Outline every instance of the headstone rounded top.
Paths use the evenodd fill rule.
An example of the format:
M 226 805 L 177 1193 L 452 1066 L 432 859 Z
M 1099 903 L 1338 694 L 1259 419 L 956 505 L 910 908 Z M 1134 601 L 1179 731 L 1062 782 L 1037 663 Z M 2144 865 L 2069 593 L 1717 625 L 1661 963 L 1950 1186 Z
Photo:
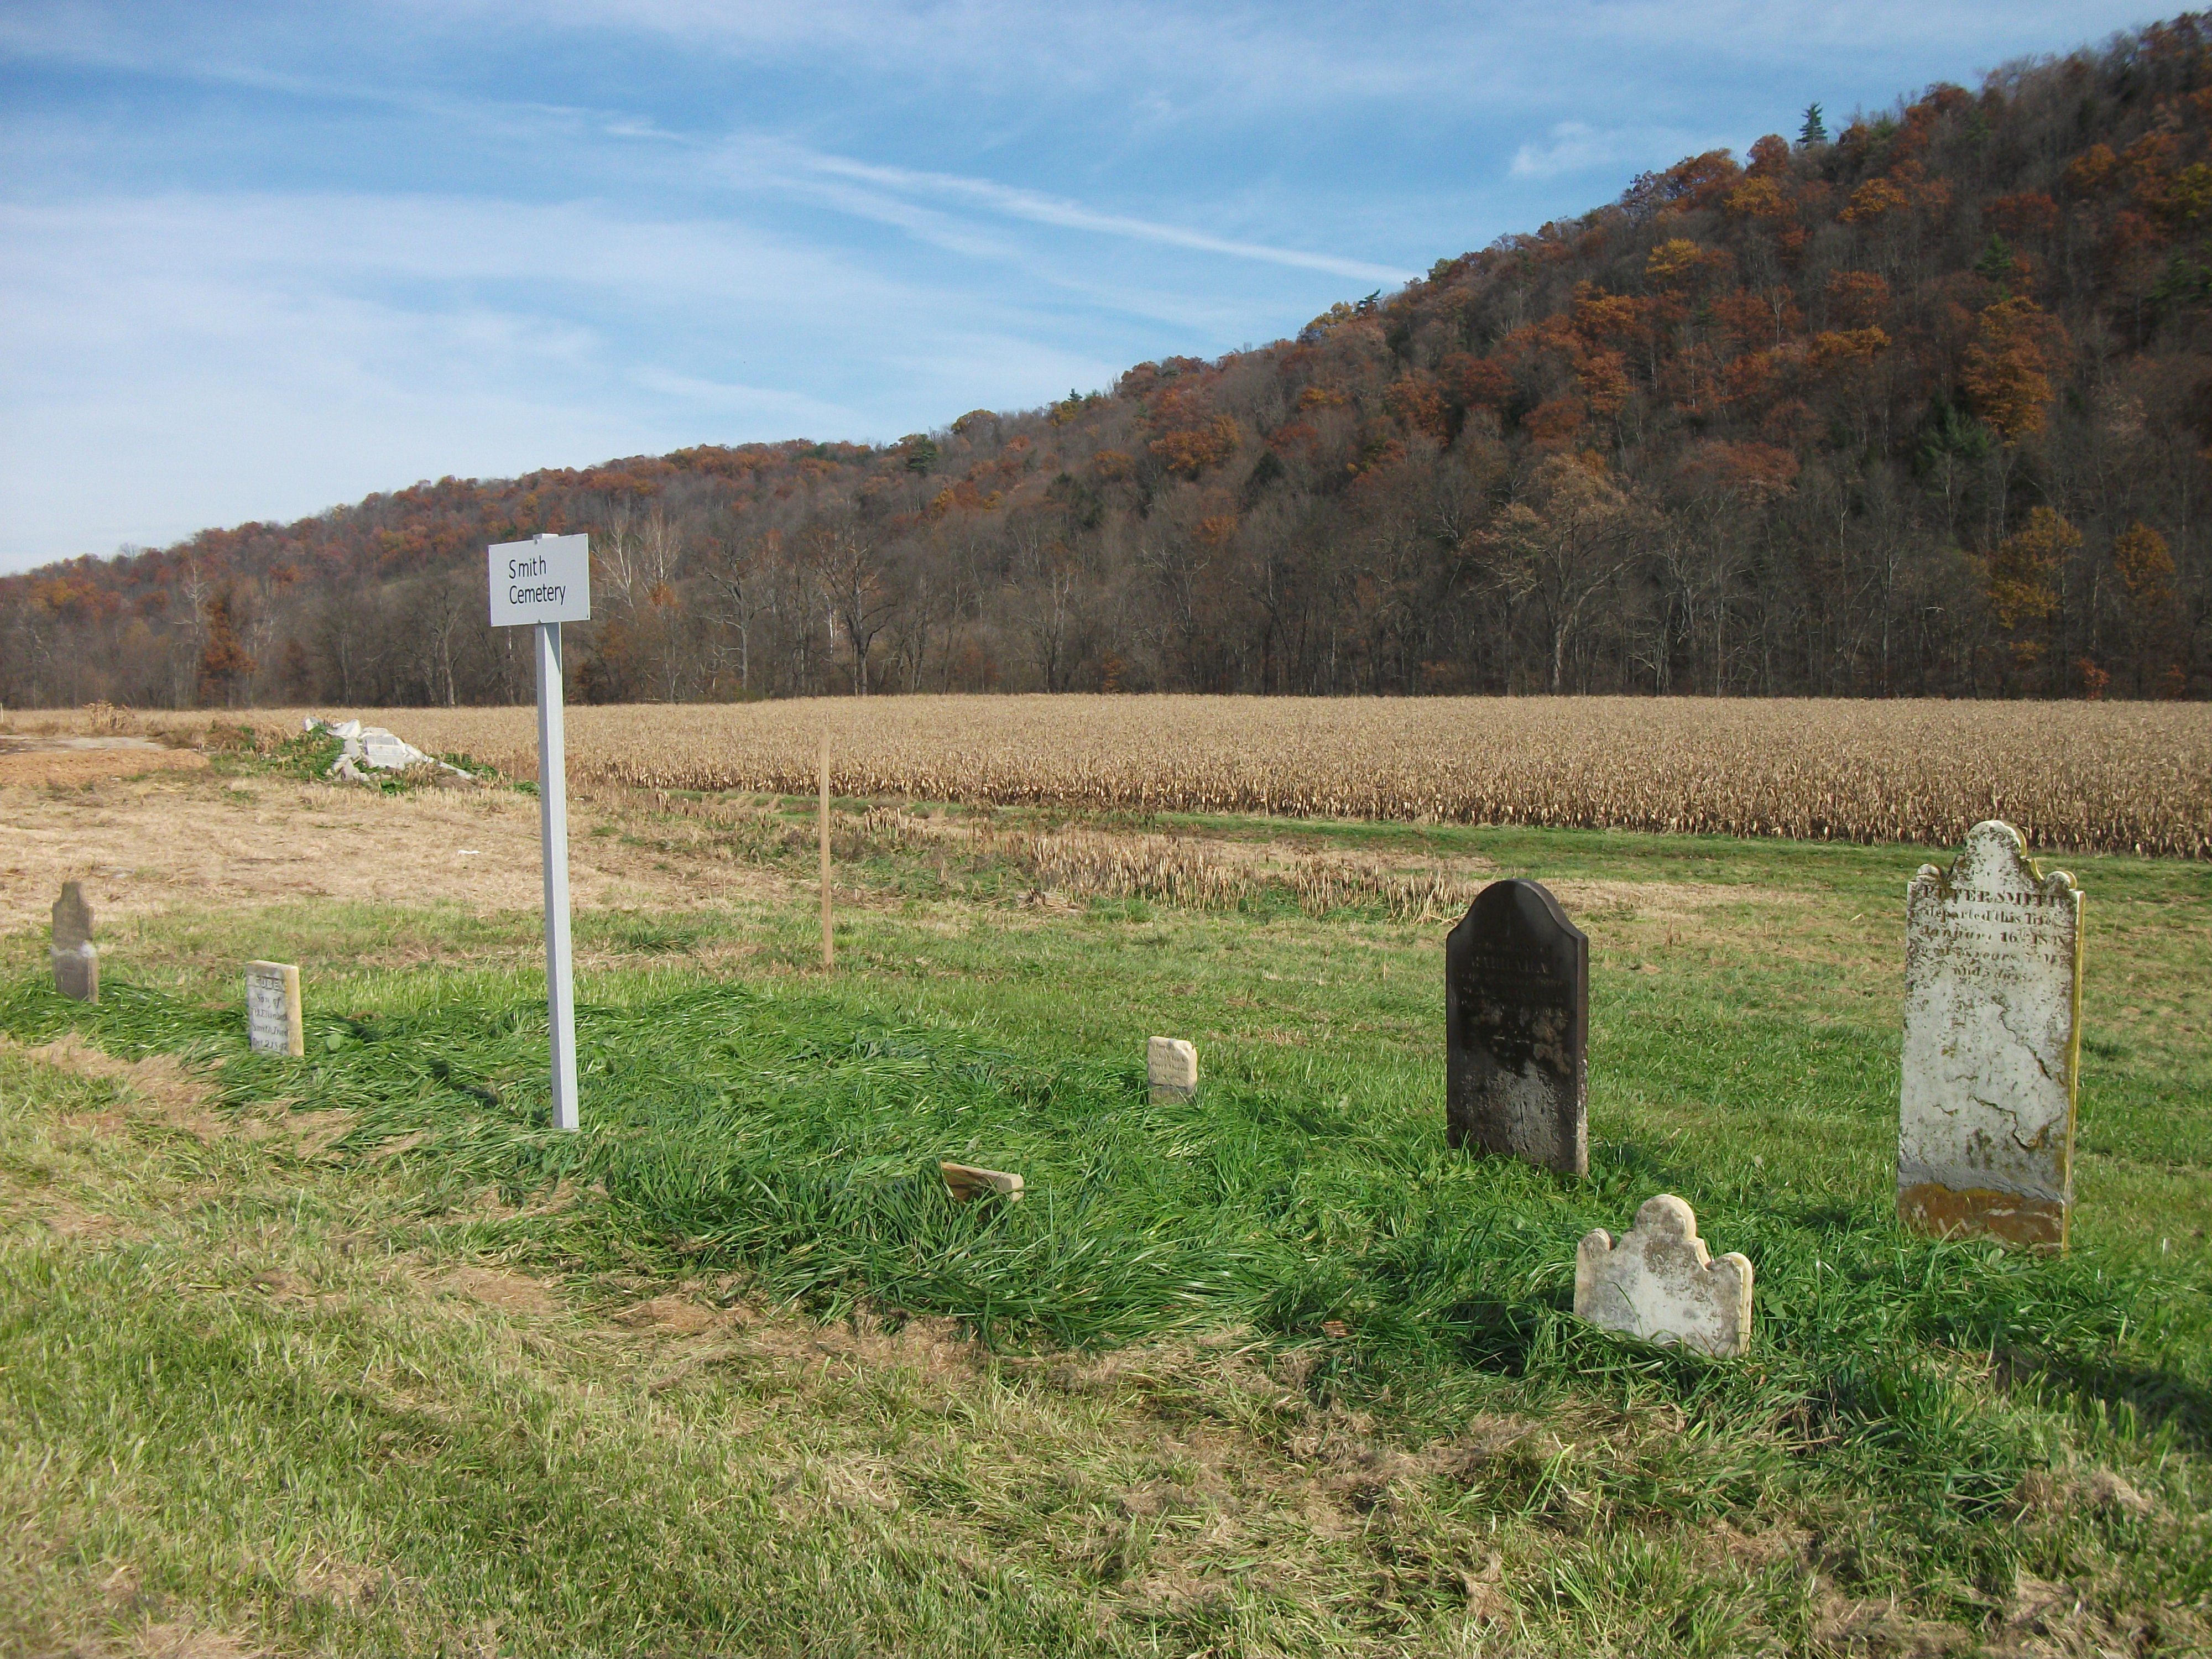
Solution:
M 1571 939 L 1583 938 L 1548 889 L 1537 881 L 1515 878 L 1494 881 L 1482 889 L 1473 902 L 1461 925 L 1470 920 L 1492 926 L 1506 918 L 1529 927 L 1540 919 Z
M 1638 1232 L 1675 1239 L 1696 1238 L 1696 1221 L 1691 1206 L 1684 1200 L 1671 1194 L 1662 1194 L 1644 1201 L 1637 1212 L 1633 1227 Z
M 1917 890 L 1932 883 L 1981 892 L 2030 891 L 2056 896 L 2075 890 L 2076 884 L 2069 872 L 2057 870 L 2045 876 L 2037 861 L 2027 855 L 2026 841 L 2021 831 L 2006 821 L 1992 819 L 1978 823 L 1967 832 L 1961 848 L 1947 871 L 1933 863 L 1921 866 L 1913 885 Z
M 57 947 L 73 948 L 88 942 L 92 938 L 94 923 L 93 910 L 82 895 L 81 883 L 76 879 L 64 882 L 59 897 L 52 907 L 52 941 Z

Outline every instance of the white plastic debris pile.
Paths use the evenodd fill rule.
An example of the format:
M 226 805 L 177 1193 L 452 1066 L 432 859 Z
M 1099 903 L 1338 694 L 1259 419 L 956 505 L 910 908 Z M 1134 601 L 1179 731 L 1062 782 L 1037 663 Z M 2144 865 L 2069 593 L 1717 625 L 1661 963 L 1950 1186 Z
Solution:
M 309 732 L 321 732 L 341 741 L 343 753 L 325 775 L 342 782 L 373 783 L 367 771 L 398 771 L 418 764 L 433 765 L 447 774 L 473 781 L 473 775 L 423 752 L 383 727 L 363 726 L 357 719 L 332 722 L 310 718 L 303 720 L 303 730 Z

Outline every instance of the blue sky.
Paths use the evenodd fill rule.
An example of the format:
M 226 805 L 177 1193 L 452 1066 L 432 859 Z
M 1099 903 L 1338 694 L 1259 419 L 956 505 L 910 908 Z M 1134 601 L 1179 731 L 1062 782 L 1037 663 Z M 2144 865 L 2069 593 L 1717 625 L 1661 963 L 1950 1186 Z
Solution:
M 1796 125 L 1815 98 L 1832 118 L 2027 55 L 2065 51 L 2158 15 L 2099 0 L 1804 3 L 1789 0 L 1557 0 L 1540 5 L 1084 4 L 709 3 L 708 0 L 175 6 L 7 0 L 0 33 L 0 571 L 252 519 L 288 519 L 427 477 L 506 475 L 693 444 L 799 436 L 874 441 L 1110 383 L 1131 362 L 1176 353 L 1208 356 L 1290 333 L 1334 301 L 1390 287 L 1445 257 L 1612 198 L 1635 172 Z

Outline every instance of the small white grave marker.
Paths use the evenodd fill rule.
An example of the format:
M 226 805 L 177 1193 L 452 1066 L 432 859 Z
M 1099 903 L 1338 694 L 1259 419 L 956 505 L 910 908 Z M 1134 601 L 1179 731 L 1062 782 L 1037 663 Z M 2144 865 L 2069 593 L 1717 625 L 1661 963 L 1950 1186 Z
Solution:
M 92 939 L 94 921 L 93 911 L 82 896 L 79 881 L 65 881 L 60 896 L 52 908 L 52 931 L 50 954 L 57 991 L 74 1000 L 94 1003 L 99 1000 L 98 951 Z
M 1995 819 L 1974 826 L 1948 871 L 1924 865 L 1909 885 L 1898 1179 L 1900 1214 L 1909 1226 L 1931 1234 L 1982 1234 L 2017 1244 L 2063 1249 L 2068 1232 L 2079 1056 L 2082 896 L 2067 872 L 2041 873 L 2014 827 Z
M 1632 1231 L 1616 1243 L 1602 1228 L 1585 1235 L 1577 1249 L 1574 1312 L 1590 1323 L 1663 1345 L 1679 1344 L 1719 1358 L 1740 1355 L 1747 1349 L 1751 1334 L 1753 1267 L 1747 1257 L 1733 1252 L 1714 1261 L 1698 1235 L 1692 1206 L 1674 1194 L 1660 1194 L 1640 1206 Z
M 253 960 L 246 964 L 246 992 L 249 1046 L 252 1052 L 303 1056 L 304 1044 L 299 969 L 296 965 Z
M 579 1127 L 578 1079 L 574 1044 L 565 788 L 565 742 L 561 624 L 565 621 L 589 621 L 591 614 L 588 536 L 537 536 L 529 541 L 493 545 L 488 549 L 489 619 L 493 626 L 531 625 L 535 629 L 539 747 L 538 793 L 540 799 L 553 1123 L 557 1129 Z
M 1153 1103 L 1194 1098 L 1197 1093 L 1199 1079 L 1197 1052 L 1193 1043 L 1186 1040 L 1154 1036 L 1147 1041 L 1147 1078 L 1150 1098 Z

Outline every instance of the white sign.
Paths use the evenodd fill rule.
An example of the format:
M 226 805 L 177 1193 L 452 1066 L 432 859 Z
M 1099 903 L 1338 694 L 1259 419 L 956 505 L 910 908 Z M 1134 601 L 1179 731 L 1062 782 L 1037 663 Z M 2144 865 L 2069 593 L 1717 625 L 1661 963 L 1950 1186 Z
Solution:
M 567 622 L 588 622 L 591 618 L 588 538 L 585 533 L 564 536 L 542 535 L 526 541 L 491 545 L 489 550 L 489 623 L 495 627 Z
M 555 1127 L 572 1131 L 579 1126 L 567 841 L 562 623 L 590 620 L 588 536 L 580 534 L 491 545 L 488 550 L 489 621 L 493 626 L 534 625 L 539 745 L 538 771 L 550 1053 L 551 1115 Z

